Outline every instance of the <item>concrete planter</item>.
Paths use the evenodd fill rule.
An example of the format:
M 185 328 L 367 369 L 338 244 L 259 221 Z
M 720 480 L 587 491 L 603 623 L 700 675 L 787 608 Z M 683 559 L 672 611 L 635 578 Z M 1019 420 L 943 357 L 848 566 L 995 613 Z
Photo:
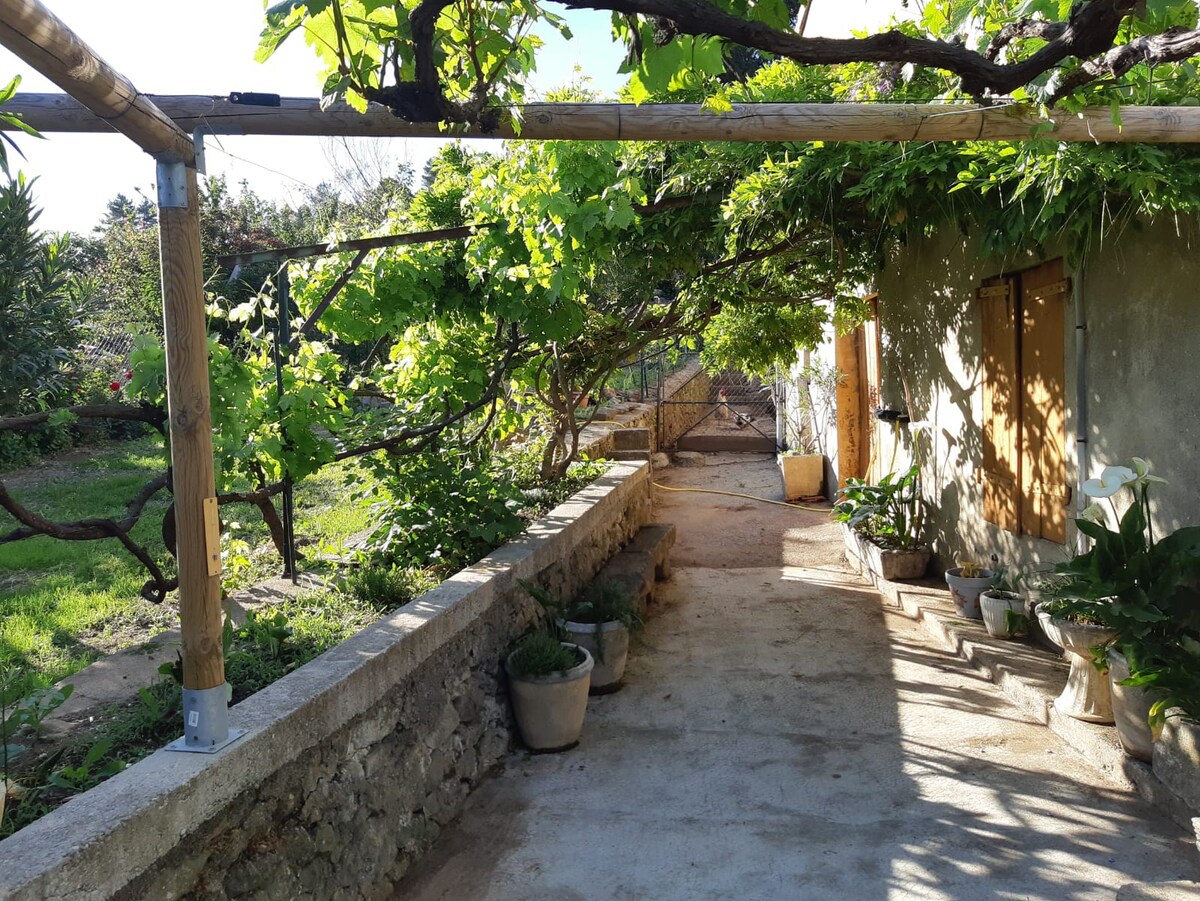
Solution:
M 526 677 L 514 672 L 512 666 L 512 654 L 507 658 L 506 667 L 510 681 L 510 694 L 519 731 L 526 746 L 533 751 L 550 752 L 566 750 L 577 745 L 582 730 L 594 661 L 590 653 L 584 648 L 564 642 L 564 646 L 576 650 L 584 659 L 571 669 L 543 676 Z
M 843 536 L 848 556 L 857 561 L 877 578 L 887 581 L 898 581 L 918 579 L 923 576 L 927 568 L 931 554 L 929 548 L 923 547 L 907 550 L 900 550 L 884 548 L 878 545 L 867 536 L 858 533 L 843 524 Z
M 1019 594 L 992 589 L 982 591 L 978 601 L 985 626 L 989 635 L 996 638 L 1007 639 L 1019 638 L 1028 634 L 1028 617 L 1024 599 Z M 1014 617 L 1020 617 L 1019 621 L 1014 621 Z
M 1045 633 L 1053 642 L 1063 648 L 1070 663 L 1070 671 L 1065 688 L 1055 702 L 1055 708 L 1066 715 L 1087 722 L 1110 724 L 1114 723 L 1111 688 L 1107 675 L 1096 669 L 1090 648 L 1107 644 L 1116 639 L 1116 632 L 1105 627 L 1055 618 L 1039 608 L 1037 615 Z
M 819 454 L 792 454 L 776 456 L 783 480 L 785 499 L 790 500 L 820 495 L 824 476 L 824 456 Z
M 1127 659 L 1118 651 L 1109 649 L 1108 656 L 1109 670 L 1108 674 L 1112 696 L 1112 709 L 1119 740 L 1122 747 L 1129 756 L 1148 762 L 1152 761 L 1154 744 L 1162 729 L 1152 729 L 1148 721 L 1151 707 L 1160 695 L 1143 687 L 1118 684 L 1131 676 Z
M 598 624 L 565 621 L 563 625 L 573 643 L 586 650 L 594 659 L 594 667 L 591 674 L 590 694 L 604 694 L 620 690 L 629 650 L 629 629 L 622 623 L 616 621 Z
M 981 575 L 977 577 L 965 577 L 961 575 L 962 567 L 956 567 L 946 570 L 945 579 L 950 589 L 954 605 L 959 615 L 971 619 L 982 619 L 982 614 L 979 601 L 980 594 L 991 586 L 995 576 L 991 569 L 980 569 Z
M 1153 757 L 1153 770 L 1156 776 L 1200 817 L 1200 724 L 1184 715 L 1181 709 L 1176 708 L 1169 712 L 1158 741 L 1154 744 Z

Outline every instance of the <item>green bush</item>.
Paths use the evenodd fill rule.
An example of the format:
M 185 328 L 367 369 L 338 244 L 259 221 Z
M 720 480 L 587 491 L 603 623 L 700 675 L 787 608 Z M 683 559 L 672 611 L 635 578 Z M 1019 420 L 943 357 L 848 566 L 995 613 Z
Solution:
M 418 569 L 369 565 L 356 570 L 346 577 L 344 587 L 347 592 L 359 601 L 370 605 L 381 612 L 398 608 L 408 603 L 433 586 L 436 581 L 427 573 Z

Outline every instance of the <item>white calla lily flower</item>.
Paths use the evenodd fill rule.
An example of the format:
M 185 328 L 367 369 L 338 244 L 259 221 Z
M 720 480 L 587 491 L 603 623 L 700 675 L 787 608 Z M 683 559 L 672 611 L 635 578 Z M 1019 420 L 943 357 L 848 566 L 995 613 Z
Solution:
M 1093 503 L 1080 512 L 1079 518 L 1100 525 L 1104 525 L 1106 520 L 1106 511 L 1097 503 Z
M 1095 498 L 1109 498 L 1126 485 L 1136 482 L 1139 478 L 1133 469 L 1125 466 L 1106 466 L 1102 472 L 1100 478 L 1086 480 L 1081 488 L 1087 496 Z

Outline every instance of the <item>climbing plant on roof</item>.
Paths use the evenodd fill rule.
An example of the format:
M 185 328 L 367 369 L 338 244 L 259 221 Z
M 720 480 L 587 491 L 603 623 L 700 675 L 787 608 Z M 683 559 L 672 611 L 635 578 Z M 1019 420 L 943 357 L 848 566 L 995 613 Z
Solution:
M 498 123 L 502 108 L 523 100 L 527 75 L 536 65 L 540 43 L 532 28 L 540 22 L 570 35 L 555 9 L 589 9 L 611 12 L 613 36 L 625 46 L 630 98 L 639 102 L 679 88 L 701 89 L 717 109 L 730 102 L 724 90 L 727 52 L 736 46 L 811 67 L 859 63 L 891 68 L 900 76 L 917 69 L 936 74 L 944 94 L 987 100 L 1000 97 L 1051 104 L 1108 98 L 1120 102 L 1162 80 L 1194 79 L 1186 63 L 1200 51 L 1196 4 L 1190 0 L 928 0 L 909 21 L 896 22 L 879 34 L 832 40 L 796 34 L 795 20 L 803 5 L 788 6 L 783 0 L 556 0 L 285 0 L 268 8 L 258 56 L 265 60 L 292 34 L 302 33 L 327 67 L 323 93 L 365 108 L 366 101 L 380 102 L 411 121 L 479 124 L 488 130 Z

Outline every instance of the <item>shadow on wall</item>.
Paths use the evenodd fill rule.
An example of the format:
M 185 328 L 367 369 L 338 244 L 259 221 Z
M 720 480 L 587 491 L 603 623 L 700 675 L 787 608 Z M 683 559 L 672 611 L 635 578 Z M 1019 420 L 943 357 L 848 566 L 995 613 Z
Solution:
M 981 484 L 975 478 L 983 463 L 982 399 L 982 327 L 976 291 L 983 278 L 1037 264 L 1041 260 L 1031 257 L 1008 261 L 979 259 L 974 241 L 960 233 L 945 232 L 895 250 L 879 278 L 879 306 L 884 403 L 894 407 L 908 407 L 913 421 L 929 423 L 926 429 L 909 428 L 901 443 L 911 456 L 913 441 L 920 442 L 923 492 L 929 506 L 925 532 L 944 568 L 958 558 L 989 560 L 994 553 L 1003 561 L 1034 564 L 1061 557 L 1060 546 L 1012 535 L 984 521 Z
M 1148 459 L 1154 471 L 1170 483 L 1150 492 L 1155 525 L 1159 533 L 1200 522 L 1200 394 L 1195 337 L 1200 331 L 1200 307 L 1197 303 L 1200 268 L 1195 249 L 1200 240 L 1200 222 L 1165 217 L 1160 222 L 1131 225 L 1111 248 L 1092 256 L 1085 283 L 1088 351 L 1089 475 L 1096 476 L 1106 464 L 1128 464 L 1133 455 Z M 1122 491 L 1120 505 L 1127 504 L 1131 495 Z

